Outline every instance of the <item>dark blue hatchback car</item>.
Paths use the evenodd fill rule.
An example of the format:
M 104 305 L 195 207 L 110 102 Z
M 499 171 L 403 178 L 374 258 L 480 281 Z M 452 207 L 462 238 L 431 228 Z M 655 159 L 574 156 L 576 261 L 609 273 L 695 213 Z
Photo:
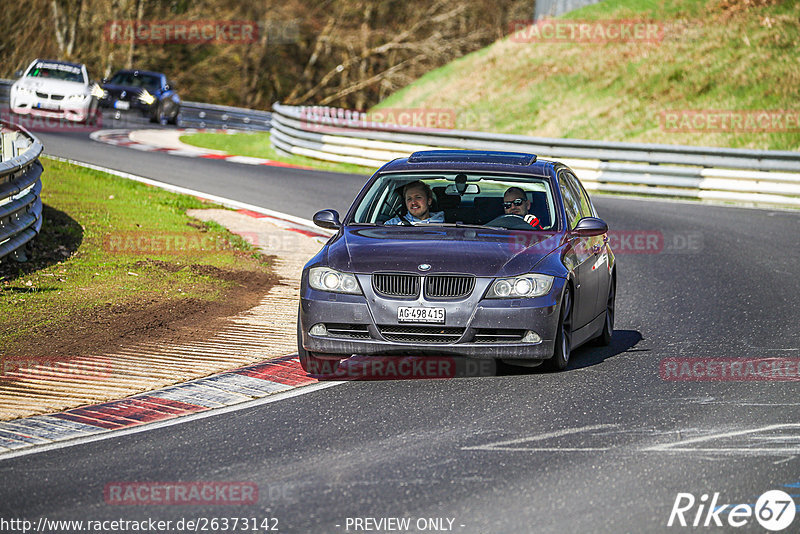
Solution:
M 608 345 L 613 331 L 616 278 L 614 256 L 608 245 L 607 224 L 600 219 L 583 187 L 568 166 L 523 153 L 441 150 L 420 152 L 387 163 L 370 178 L 343 219 L 333 210 L 322 210 L 313 217 L 317 225 L 338 231 L 303 269 L 298 324 L 298 351 L 303 369 L 313 374 L 334 369 L 338 361 L 351 356 L 418 356 L 457 355 L 472 358 L 496 358 L 515 365 L 534 366 L 543 363 L 557 371 L 567 367 L 572 349 L 590 340 Z

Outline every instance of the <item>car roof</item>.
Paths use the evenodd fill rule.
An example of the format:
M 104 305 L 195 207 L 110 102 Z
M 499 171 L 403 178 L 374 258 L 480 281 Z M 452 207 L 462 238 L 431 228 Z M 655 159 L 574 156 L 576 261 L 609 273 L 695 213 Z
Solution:
M 38 58 L 32 62 L 32 64 L 43 63 L 57 64 L 71 66 L 80 69 L 84 67 L 84 64 L 64 61 L 58 60 L 54 60 Z
M 114 73 L 114 75 L 122 73 L 131 73 L 135 75 L 147 75 L 161 77 L 165 77 L 165 74 L 159 72 L 143 70 L 139 69 L 120 69 Z
M 499 173 L 522 174 L 547 177 L 551 175 L 550 171 L 554 163 L 546 160 L 539 160 L 536 155 L 525 153 L 513 152 L 461 150 L 431 150 L 415 152 L 406 158 L 398 158 L 384 165 L 378 172 L 385 173 L 426 171 L 471 171 Z

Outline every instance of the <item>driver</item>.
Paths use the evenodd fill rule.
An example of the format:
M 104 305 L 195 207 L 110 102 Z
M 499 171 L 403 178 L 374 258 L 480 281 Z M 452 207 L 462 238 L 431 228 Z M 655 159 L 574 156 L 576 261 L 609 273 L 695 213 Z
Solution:
M 433 202 L 433 195 L 430 187 L 422 181 L 417 180 L 406 184 L 403 189 L 403 196 L 408 213 L 403 216 L 404 220 L 410 223 L 439 223 L 444 222 L 444 212 L 429 212 Z M 403 224 L 403 220 L 398 216 L 386 221 L 385 225 L 394 225 Z
M 533 215 L 528 213 L 531 207 L 531 203 L 523 189 L 512 185 L 504 194 L 503 201 L 504 213 L 507 215 L 512 215 L 521 217 L 533 227 L 539 226 L 541 228 L 538 218 Z

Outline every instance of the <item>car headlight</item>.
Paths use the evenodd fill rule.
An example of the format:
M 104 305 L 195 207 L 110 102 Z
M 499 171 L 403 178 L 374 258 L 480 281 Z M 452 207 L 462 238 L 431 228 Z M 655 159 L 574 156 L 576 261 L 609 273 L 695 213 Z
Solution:
M 487 294 L 487 298 L 526 298 L 542 296 L 548 293 L 552 287 L 554 279 L 552 276 L 539 274 L 527 274 L 519 276 L 506 278 L 499 278 L 494 281 Z
M 97 84 L 94 84 L 91 89 L 91 95 L 99 99 L 104 99 L 108 97 L 108 92 L 101 87 Z
M 361 294 L 361 290 L 355 277 L 353 274 L 340 272 L 330 268 L 324 267 L 314 267 L 309 270 L 309 284 L 314 289 L 323 291 L 354 294 Z
M 146 105 L 152 105 L 156 100 L 156 98 L 145 89 L 143 89 L 138 98 L 140 101 Z
M 67 97 L 67 100 L 71 102 L 76 102 L 81 101 L 85 99 L 87 95 L 83 94 L 72 94 Z
M 21 86 L 18 86 L 14 88 L 18 95 L 30 95 L 34 94 L 34 91 L 25 87 Z

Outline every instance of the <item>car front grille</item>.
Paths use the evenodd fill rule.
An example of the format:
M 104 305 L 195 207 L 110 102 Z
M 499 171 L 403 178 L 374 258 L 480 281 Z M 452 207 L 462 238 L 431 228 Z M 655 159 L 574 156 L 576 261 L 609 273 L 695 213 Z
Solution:
M 59 101 L 64 99 L 64 95 L 51 94 L 51 99 L 55 101 Z
M 473 343 L 519 343 L 525 334 L 525 330 L 519 329 L 477 329 L 474 334 Z
M 396 296 L 415 297 L 419 294 L 419 276 L 414 274 L 400 273 L 375 273 L 372 277 L 373 288 L 378 293 L 389 296 L 398 297 Z
M 40 98 L 46 99 L 50 97 L 49 96 L 47 93 L 39 92 L 37 90 L 36 95 Z
M 468 296 L 474 288 L 475 284 L 475 277 L 466 275 L 429 275 L 425 277 L 425 293 L 426 297 L 437 298 L 454 298 Z
M 380 294 L 395 297 L 418 297 L 421 280 L 424 279 L 425 296 L 431 298 L 458 298 L 470 295 L 475 287 L 475 277 L 471 275 L 449 274 L 435 274 L 423 276 L 411 273 L 375 273 L 372 277 L 373 289 Z
M 383 325 L 378 327 L 382 336 L 388 340 L 397 342 L 410 343 L 455 343 L 461 338 L 464 332 L 464 328 L 429 326 L 409 326 Z
M 325 325 L 329 336 L 339 338 L 362 339 L 370 339 L 371 337 L 367 325 L 329 323 Z

